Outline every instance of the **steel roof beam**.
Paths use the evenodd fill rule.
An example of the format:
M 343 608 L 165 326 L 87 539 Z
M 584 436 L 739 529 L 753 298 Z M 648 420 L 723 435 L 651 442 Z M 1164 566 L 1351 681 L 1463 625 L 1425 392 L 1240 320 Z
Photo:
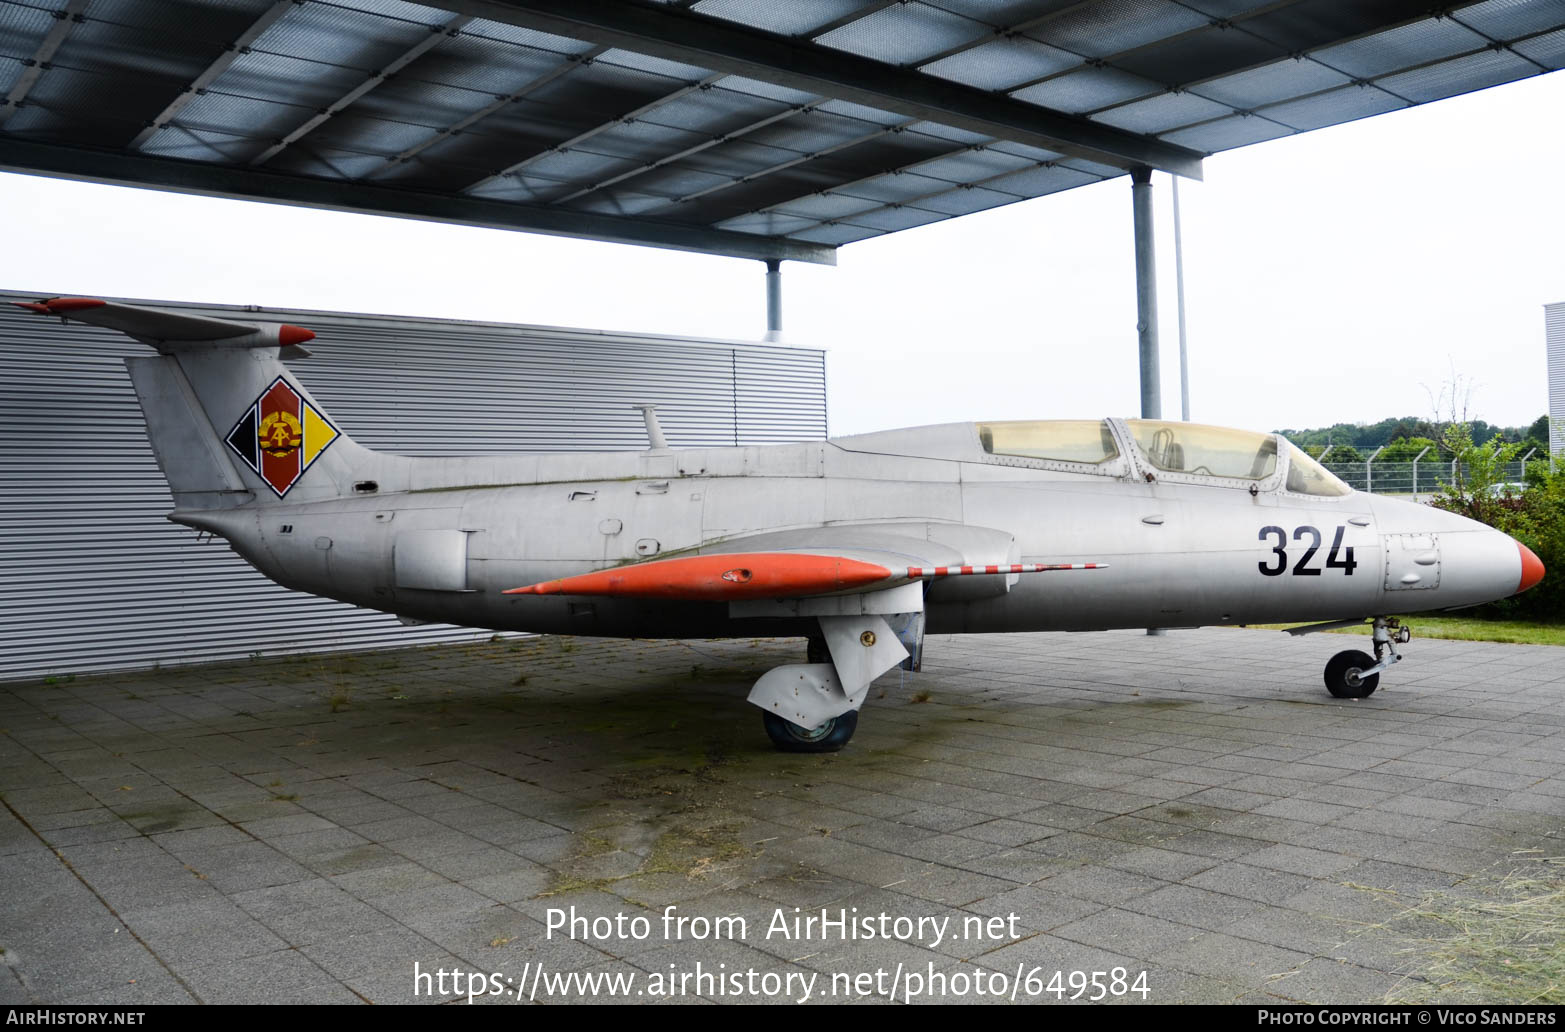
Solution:
M 444 128 L 436 131 L 390 158 L 386 167 L 371 173 L 371 178 L 381 175 L 398 165 L 405 163 L 418 154 L 444 139 L 460 134 L 475 124 L 548 85 L 576 68 L 584 66 L 606 51 L 606 47 L 595 47 L 583 53 L 569 55 L 557 66 L 537 76 L 514 91 L 496 98 L 493 102 Z
M 429 26 L 430 35 L 408 49 L 381 69 L 371 74 L 361 83 L 273 144 L 250 161 L 251 166 L 262 165 L 376 88 L 418 58 L 448 38 L 457 35 L 462 28 L 474 19 L 470 16 L 460 15 L 439 26 Z
M 680 150 L 605 179 L 589 184 L 551 201 L 556 204 L 562 204 L 639 176 L 761 129 L 799 114 L 812 110 L 811 105 L 797 105 Z
M 755 78 L 818 95 L 850 101 L 919 120 L 927 120 L 1123 168 L 1147 166 L 1193 178 L 1201 177 L 1201 154 L 1196 151 L 1006 97 L 812 43 L 650 3 L 621 0 L 427 0 L 433 6 L 473 16 L 603 44 L 710 69 Z
M 556 209 L 464 196 L 445 195 L 388 186 L 178 160 L 141 154 L 38 143 L 0 134 L 0 170 L 197 194 L 411 218 L 421 220 L 648 246 L 759 260 L 776 259 L 835 265 L 835 248 L 831 246 L 656 220 Z
M 248 52 L 250 45 L 295 6 L 295 0 L 278 0 L 235 40 L 134 138 L 128 145 L 129 149 L 138 150 L 195 98 L 204 94 L 208 86 L 227 70 L 237 58 Z
M 55 12 L 56 22 L 42 40 L 31 58 L 25 62 L 25 69 L 0 104 L 0 125 L 4 124 L 19 109 L 34 86 L 48 68 L 50 62 L 75 25 L 83 20 L 82 13 L 90 0 L 70 0 L 63 10 Z
M 470 192 L 495 181 L 511 177 L 526 168 L 554 154 L 567 152 L 590 139 L 619 126 L 631 124 L 652 110 L 673 102 L 699 90 L 706 89 L 726 76 L 722 74 L 714 74 L 663 95 L 626 113 L 599 124 L 566 140 L 548 147 L 512 164 L 497 172 L 463 188 L 463 192 Z

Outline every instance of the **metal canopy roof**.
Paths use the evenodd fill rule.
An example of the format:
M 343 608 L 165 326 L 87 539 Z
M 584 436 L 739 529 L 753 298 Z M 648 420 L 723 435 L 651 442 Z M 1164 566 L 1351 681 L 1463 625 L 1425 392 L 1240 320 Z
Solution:
M 585 0 L 0 0 L 0 169 L 770 259 L 830 262 L 842 244 L 1092 183 L 1144 166 L 1199 177 L 1201 156 L 1524 78 L 1565 65 L 1565 0 L 1481 0 L 1432 9 L 1422 0 Z

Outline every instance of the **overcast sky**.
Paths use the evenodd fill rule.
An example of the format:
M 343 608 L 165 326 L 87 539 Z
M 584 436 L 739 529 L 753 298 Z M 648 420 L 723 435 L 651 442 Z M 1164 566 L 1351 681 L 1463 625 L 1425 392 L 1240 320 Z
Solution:
M 1528 424 L 1546 409 L 1542 304 L 1565 300 L 1565 75 L 1547 75 L 1473 94 L 1213 156 L 1203 182 L 1181 184 L 1193 419 L 1264 430 L 1430 414 L 1430 396 L 1457 375 L 1473 382 L 1472 415 L 1500 424 Z M 753 339 L 764 331 L 763 265 L 753 261 L 1 174 L 5 246 L 0 249 L 0 289 L 451 317 Z M 961 419 L 1136 415 L 1139 403 L 1129 180 L 1121 179 L 846 246 L 835 268 L 784 264 L 785 339 L 828 349 L 830 420 L 834 434 Z M 1164 416 L 1180 415 L 1169 179 L 1157 175 Z

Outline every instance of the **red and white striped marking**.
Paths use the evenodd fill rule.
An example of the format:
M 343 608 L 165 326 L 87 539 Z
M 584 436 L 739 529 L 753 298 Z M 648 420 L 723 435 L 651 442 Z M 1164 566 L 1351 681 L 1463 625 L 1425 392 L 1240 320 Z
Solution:
M 943 566 L 929 568 L 908 566 L 906 576 L 910 579 L 921 579 L 963 575 L 985 575 L 1035 573 L 1074 570 L 1101 569 L 1109 567 L 1107 563 L 1079 563 L 1075 564 L 1022 564 Z

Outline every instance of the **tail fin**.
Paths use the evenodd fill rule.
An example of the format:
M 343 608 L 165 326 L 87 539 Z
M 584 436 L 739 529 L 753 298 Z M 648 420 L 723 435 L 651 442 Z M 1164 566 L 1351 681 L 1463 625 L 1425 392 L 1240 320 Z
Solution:
M 300 345 L 315 335 L 302 327 L 272 323 L 244 323 L 82 298 L 60 298 L 18 305 L 34 312 L 121 331 L 158 351 L 158 355 L 125 359 L 141 406 L 154 452 L 180 509 L 231 508 L 248 502 L 311 501 L 351 494 L 355 470 L 364 466 L 369 453 L 352 442 L 286 369 L 281 360 L 309 356 Z

